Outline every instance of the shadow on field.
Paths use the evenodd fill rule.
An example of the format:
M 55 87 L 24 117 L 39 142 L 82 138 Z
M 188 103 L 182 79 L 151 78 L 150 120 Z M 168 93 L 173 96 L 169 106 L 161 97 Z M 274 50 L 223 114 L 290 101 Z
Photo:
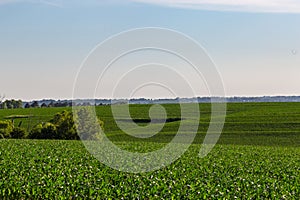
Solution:
M 145 124 L 150 123 L 168 123 L 180 121 L 185 119 L 178 118 L 174 118 L 160 119 L 154 119 L 140 118 L 136 118 L 134 119 L 119 119 L 117 120 L 123 122 L 127 122 L 129 123 L 133 121 L 133 122 L 138 124 L 143 123 L 141 124 L 147 123 Z

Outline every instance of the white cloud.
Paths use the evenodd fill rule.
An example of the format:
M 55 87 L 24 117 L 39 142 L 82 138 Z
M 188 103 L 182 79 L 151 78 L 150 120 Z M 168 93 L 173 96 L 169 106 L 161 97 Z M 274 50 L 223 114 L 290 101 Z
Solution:
M 230 11 L 253 12 L 264 12 L 287 13 L 300 13 L 300 0 L 130 0 L 133 2 L 145 3 L 161 5 L 165 6 L 178 7 L 195 9 L 210 10 Z

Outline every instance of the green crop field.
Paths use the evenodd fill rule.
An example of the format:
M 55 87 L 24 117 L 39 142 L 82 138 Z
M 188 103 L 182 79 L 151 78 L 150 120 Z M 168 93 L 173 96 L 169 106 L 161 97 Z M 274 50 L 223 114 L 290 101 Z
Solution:
M 197 157 L 209 124 L 211 115 L 210 104 L 200 104 L 201 115 L 198 132 L 194 142 L 182 157 L 170 165 L 153 172 L 134 174 L 117 171 L 101 163 L 88 152 L 81 141 L 29 140 L 0 140 L 0 199 L 122 199 L 264 199 L 300 199 L 300 103 L 229 103 L 227 107 L 226 123 L 218 143 L 210 153 L 204 158 Z M 105 133 L 111 141 L 123 149 L 135 152 L 147 152 L 162 148 L 175 136 L 180 124 L 180 106 L 173 104 L 166 104 L 167 120 L 163 128 L 156 136 L 146 139 L 137 138 L 127 135 L 118 127 L 113 118 L 110 106 L 100 106 L 96 108 L 97 114 L 104 122 Z M 63 110 L 71 110 L 71 108 L 37 108 L 33 109 L 0 110 L 0 121 L 11 115 L 24 115 L 31 116 L 27 119 L 16 119 L 14 123 L 18 124 L 22 121 L 21 126 L 29 131 L 38 123 L 50 120 L 54 114 Z M 132 120 L 141 126 L 145 126 L 150 122 L 149 111 L 151 105 L 130 105 L 130 112 Z M 163 122 L 156 120 L 157 125 Z M 124 123 L 130 119 L 122 119 Z M 118 105 L 120 108 L 125 105 Z

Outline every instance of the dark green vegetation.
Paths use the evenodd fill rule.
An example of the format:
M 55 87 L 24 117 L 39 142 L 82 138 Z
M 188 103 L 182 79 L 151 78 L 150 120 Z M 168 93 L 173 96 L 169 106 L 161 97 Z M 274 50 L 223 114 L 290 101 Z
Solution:
M 12 99 L 10 100 L 5 100 L 3 103 L 2 101 L 4 97 L 0 95 L 0 109 L 13 109 L 22 108 L 22 101 L 20 100 L 16 100 Z
M 103 122 L 99 119 L 93 120 L 91 113 L 94 109 L 91 107 L 77 107 L 78 111 L 74 114 L 70 111 L 63 111 L 55 114 L 51 120 L 47 121 L 43 121 L 36 124 L 29 131 L 29 124 L 31 121 L 32 115 L 14 115 L 3 117 L 10 120 L 0 121 L 0 138 L 11 139 L 47 139 L 76 140 L 83 139 L 87 140 L 90 139 L 95 140 L 101 138 L 101 130 L 96 128 L 100 125 L 103 130 Z M 27 119 L 27 130 L 22 126 L 24 119 Z M 19 120 L 18 126 L 15 125 L 15 120 Z M 83 134 L 77 133 L 77 129 L 78 129 Z
M 73 198 L 119 198 L 124 197 L 128 199 L 138 198 L 143 199 L 189 198 L 196 199 L 251 199 L 299 199 L 300 192 L 300 103 L 237 103 L 228 105 L 228 112 L 223 133 L 218 143 L 209 155 L 201 160 L 198 156 L 199 150 L 210 120 L 210 104 L 200 104 L 201 114 L 199 132 L 193 144 L 183 156 L 171 165 L 154 172 L 142 174 L 129 174 L 114 170 L 100 163 L 89 154 L 80 141 L 34 140 L 0 140 L 0 199 L 6 198 L 13 199 L 40 199 L 49 198 L 56 199 L 60 197 L 68 199 Z M 161 148 L 174 137 L 181 120 L 169 120 L 159 134 L 150 139 L 140 139 L 129 136 L 120 131 L 113 118 L 109 106 L 101 106 L 96 108 L 100 119 L 104 121 L 105 134 L 120 147 L 135 152 L 143 152 Z M 14 123 L 17 124 L 22 121 L 21 127 L 30 130 L 38 123 L 48 121 L 56 114 L 67 108 L 29 108 L 31 109 L 0 110 L 0 120 L 12 115 L 26 115 L 31 117 L 27 119 L 17 118 Z M 142 127 L 150 123 L 148 111 L 151 105 L 132 105 L 130 109 L 132 119 Z M 168 119 L 180 119 L 180 110 L 178 105 L 164 105 L 167 111 Z M 159 125 L 160 119 L 156 119 Z

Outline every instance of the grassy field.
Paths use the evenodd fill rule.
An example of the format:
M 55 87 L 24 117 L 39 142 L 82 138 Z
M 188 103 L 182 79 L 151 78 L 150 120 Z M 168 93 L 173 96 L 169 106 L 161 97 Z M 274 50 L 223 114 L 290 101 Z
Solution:
M 300 146 L 300 103 L 232 103 L 227 105 L 227 111 L 226 122 L 220 139 L 218 144 L 262 145 L 283 146 Z M 122 132 L 115 122 L 115 119 L 113 118 L 110 106 L 100 106 L 96 108 L 97 115 L 104 121 L 105 134 L 113 141 L 161 142 L 165 143 L 170 141 L 176 133 L 180 124 L 180 121 L 166 123 L 163 129 L 153 138 L 144 140 L 131 137 Z M 26 119 L 15 119 L 16 126 L 22 120 L 22 127 L 30 131 L 37 123 L 49 121 L 55 114 L 64 110 L 71 110 L 71 108 L 32 108 L 30 109 L 0 110 L 0 120 L 4 120 L 5 117 L 13 115 L 28 115 L 33 117 Z M 201 143 L 207 130 L 210 120 L 210 104 L 200 104 L 201 117 L 199 124 L 198 134 L 194 142 Z M 130 111 L 131 117 L 141 126 L 147 125 L 149 118 L 148 112 L 151 105 L 130 105 Z M 180 118 L 180 109 L 179 105 L 173 104 L 164 105 L 169 119 L 176 118 Z
M 171 165 L 154 172 L 139 174 L 131 174 L 117 171 L 106 166 L 91 156 L 80 141 L 49 141 L 27 140 L 0 140 L 0 199 L 40 199 L 49 198 L 53 199 L 88 198 L 115 198 L 164 199 L 169 198 L 180 199 L 184 198 L 195 199 L 259 199 L 263 198 L 272 199 L 299 199 L 300 193 L 300 103 L 233 103 L 228 105 L 225 127 L 218 143 L 208 156 L 201 159 L 198 154 L 210 120 L 210 104 L 200 104 L 201 116 L 199 129 L 193 144 L 185 154 Z M 174 137 L 181 121 L 171 120 L 165 125 L 161 132 L 151 139 L 140 139 L 129 136 L 122 132 L 115 123 L 109 106 L 101 106 L 96 108 L 98 116 L 104 121 L 105 133 L 114 143 L 126 150 L 143 152 L 161 148 Z M 40 108 L 36 109 L 0 110 L 0 120 L 11 115 L 30 115 L 34 117 L 23 120 L 22 127 L 29 130 L 36 124 L 43 121 L 48 121 L 56 113 L 70 108 Z M 150 105 L 130 105 L 131 117 L 141 126 L 145 126 L 149 121 L 149 112 Z M 175 119 L 180 118 L 180 109 L 178 105 L 164 105 L 169 119 Z

